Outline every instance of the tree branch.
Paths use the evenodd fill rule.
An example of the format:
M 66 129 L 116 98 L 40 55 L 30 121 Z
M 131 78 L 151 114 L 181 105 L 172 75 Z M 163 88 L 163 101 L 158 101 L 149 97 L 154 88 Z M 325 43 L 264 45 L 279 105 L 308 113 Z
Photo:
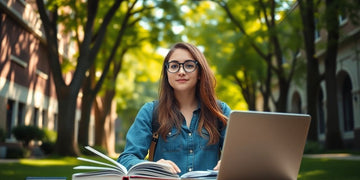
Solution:
M 297 55 L 300 51 L 298 48 L 294 54 L 293 52 L 292 64 L 291 62 L 291 67 L 287 80 L 288 84 L 290 82 L 295 72 L 295 68 L 298 60 Z
M 100 27 L 98 33 L 97 33 L 98 35 L 95 41 L 94 45 L 90 50 L 89 56 L 88 60 L 91 65 L 93 61 L 94 61 L 99 50 L 102 42 L 105 36 L 106 30 L 107 27 L 115 13 L 119 7 L 122 1 L 123 0 L 116 0 L 116 1 L 108 11 L 105 16 L 103 22 Z
M 60 67 L 59 56 L 58 48 L 57 33 L 57 28 L 56 24 L 58 15 L 57 14 L 57 7 L 51 12 L 52 14 L 52 21 L 49 17 L 49 16 L 46 11 L 44 1 L 42 0 L 36 0 L 36 2 L 38 9 L 39 14 L 42 21 L 42 25 L 43 25 L 46 38 L 47 46 L 49 53 L 49 63 L 51 67 L 55 84 L 57 84 L 57 87 L 62 87 L 66 86 L 65 82 L 62 76 L 61 65 Z
M 124 18 L 122 22 L 121 28 L 119 32 L 114 45 L 108 58 L 101 76 L 96 85 L 94 89 L 95 93 L 99 91 L 104 80 L 109 70 L 111 62 L 113 61 L 116 53 L 119 47 L 126 30 L 128 22 L 132 14 L 131 12 L 135 6 L 135 5 L 137 2 L 137 0 L 129 6 L 128 7 L 128 8 Z

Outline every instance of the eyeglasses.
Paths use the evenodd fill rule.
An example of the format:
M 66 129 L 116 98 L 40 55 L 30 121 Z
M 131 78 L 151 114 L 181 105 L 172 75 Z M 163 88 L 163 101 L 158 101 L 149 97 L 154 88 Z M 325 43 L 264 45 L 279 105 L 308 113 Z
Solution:
M 172 73 L 176 73 L 180 70 L 181 64 L 185 72 L 190 73 L 196 70 L 198 62 L 194 60 L 187 60 L 183 63 L 180 63 L 176 61 L 166 62 L 166 64 L 165 64 L 168 71 L 168 72 Z

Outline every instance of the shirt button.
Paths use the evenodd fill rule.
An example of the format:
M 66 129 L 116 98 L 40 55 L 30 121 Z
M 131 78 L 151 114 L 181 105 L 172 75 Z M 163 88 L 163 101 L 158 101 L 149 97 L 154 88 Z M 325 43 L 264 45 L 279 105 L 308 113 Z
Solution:
M 187 134 L 190 136 L 192 136 L 192 133 Z
M 191 172 L 192 170 L 192 168 L 189 168 L 188 171 Z
M 193 150 L 189 150 L 190 153 L 193 153 Z

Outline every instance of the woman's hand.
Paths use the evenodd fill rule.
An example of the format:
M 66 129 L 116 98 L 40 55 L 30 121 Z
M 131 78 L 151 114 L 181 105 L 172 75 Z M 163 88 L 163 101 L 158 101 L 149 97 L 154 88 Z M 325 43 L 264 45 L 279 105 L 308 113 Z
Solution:
M 221 160 L 219 160 L 217 164 L 213 169 L 213 170 L 217 170 L 217 172 L 220 168 Z
M 177 165 L 173 162 L 171 160 L 167 160 L 161 159 L 157 161 L 157 163 L 161 163 L 170 165 L 171 167 L 171 169 L 172 173 L 176 174 L 181 172 L 181 171 Z

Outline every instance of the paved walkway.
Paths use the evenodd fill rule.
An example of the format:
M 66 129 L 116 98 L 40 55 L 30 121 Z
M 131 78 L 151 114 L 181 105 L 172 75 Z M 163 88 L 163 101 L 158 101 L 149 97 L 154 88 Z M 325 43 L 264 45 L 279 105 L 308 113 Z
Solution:
M 21 161 L 18 159 L 0 159 L 0 163 L 15 163 Z
M 333 154 L 329 153 L 331 154 L 304 154 L 303 157 L 310 158 L 326 158 L 333 159 L 350 160 L 360 160 L 360 155 L 353 155 L 346 153 L 331 153 Z

